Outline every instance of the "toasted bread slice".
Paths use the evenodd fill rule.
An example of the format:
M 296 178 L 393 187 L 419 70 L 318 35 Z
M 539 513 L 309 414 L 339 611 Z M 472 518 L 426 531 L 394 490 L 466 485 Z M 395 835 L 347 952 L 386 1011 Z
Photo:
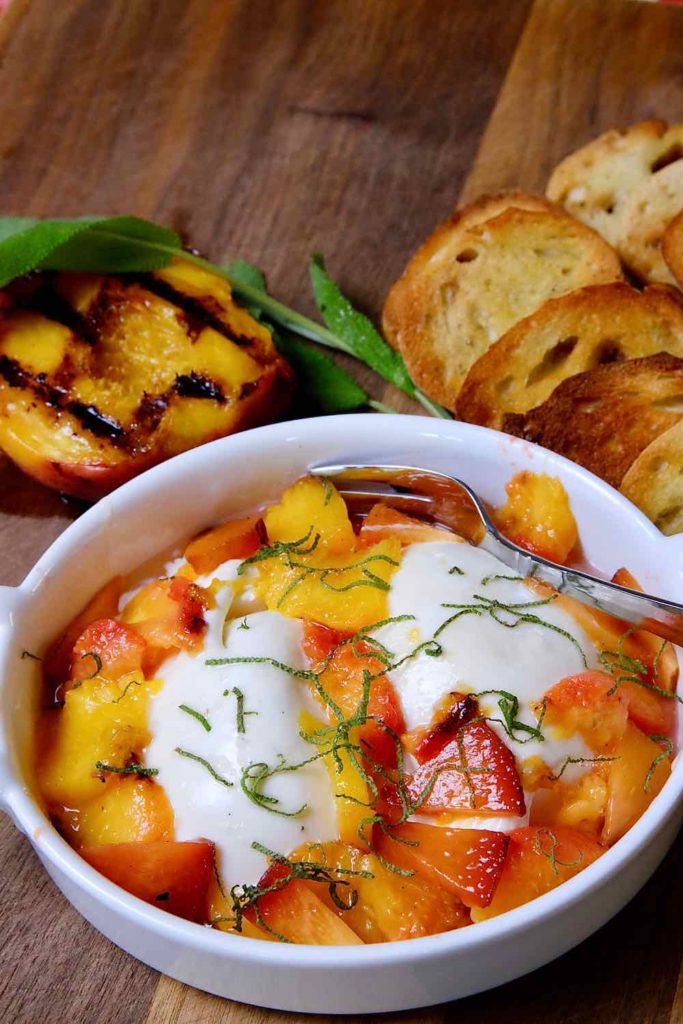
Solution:
M 665 535 L 683 532 L 683 419 L 654 440 L 634 462 L 622 480 L 620 491 L 644 512 Z
M 507 413 L 525 413 L 543 403 L 563 380 L 606 363 L 664 352 L 683 357 L 683 304 L 675 290 L 660 286 L 652 286 L 641 293 L 624 283 L 587 287 L 548 302 L 505 334 L 470 370 L 458 400 L 457 411 L 462 419 L 500 429 Z
M 662 242 L 662 254 L 668 266 L 679 285 L 683 288 L 683 211 L 669 223 L 664 234 Z
M 395 281 L 386 298 L 383 310 L 383 330 L 386 340 L 395 348 L 400 349 L 400 339 L 415 283 L 419 284 L 427 269 L 441 272 L 462 254 L 462 237 L 468 230 L 497 216 L 511 207 L 533 211 L 558 210 L 557 205 L 550 202 L 542 196 L 517 190 L 505 190 L 500 192 L 483 195 L 462 209 L 455 210 L 449 219 L 438 226 L 414 253 L 401 277 Z
M 382 323 L 387 337 L 398 346 L 416 383 L 429 395 L 451 409 L 469 367 L 513 324 L 539 307 L 547 299 L 589 284 L 618 280 L 622 276 L 617 254 L 595 233 L 541 199 L 514 194 L 512 199 L 499 196 L 485 197 L 437 229 L 412 259 L 402 277 L 393 285 L 385 304 Z M 516 205 L 500 208 L 507 201 Z
M 683 208 L 683 123 L 668 127 L 666 121 L 650 120 L 621 131 L 609 131 L 564 159 L 553 171 L 546 190 L 550 199 L 563 205 L 571 214 L 598 231 L 617 248 L 627 266 L 644 280 L 670 283 L 671 279 L 660 252 L 661 237 L 668 221 Z
M 683 160 L 677 160 L 660 171 L 635 189 L 624 205 L 623 221 L 626 232 L 618 247 L 625 263 L 641 280 L 676 285 L 676 280 L 665 260 L 662 250 L 663 237 L 670 223 L 683 209 Z
M 652 356 L 607 364 L 569 378 L 559 384 L 543 404 L 525 414 L 507 414 L 502 422 L 505 431 L 539 444 L 571 459 L 617 487 L 633 462 L 653 440 L 683 417 L 683 359 L 663 353 Z

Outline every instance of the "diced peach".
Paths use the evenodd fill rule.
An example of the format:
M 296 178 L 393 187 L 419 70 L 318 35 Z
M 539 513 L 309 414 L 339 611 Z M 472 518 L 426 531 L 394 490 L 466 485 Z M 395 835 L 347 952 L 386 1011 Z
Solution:
M 47 654 L 44 664 L 44 676 L 47 682 L 55 688 L 69 679 L 71 672 L 73 646 L 86 627 L 96 620 L 107 617 L 113 617 L 117 614 L 119 598 L 122 590 L 122 577 L 116 576 L 99 590 L 84 609 L 66 629 Z
M 355 538 L 345 503 L 331 483 L 314 477 L 304 477 L 285 490 L 277 504 L 269 506 L 264 517 L 268 539 L 271 544 L 277 541 L 291 543 L 307 537 L 311 544 L 317 539 L 316 549 L 328 555 L 345 553 L 355 548 Z M 302 547 L 310 546 L 306 542 Z
M 434 826 L 421 823 L 407 822 L 390 831 L 392 838 L 380 828 L 376 828 L 375 847 L 385 860 L 404 869 L 413 870 L 435 882 L 456 895 L 468 906 L 486 906 L 491 902 L 502 870 L 508 843 L 507 835 L 501 832 L 477 829 L 463 829 Z
M 579 829 L 599 839 L 603 830 L 607 797 L 607 785 L 606 778 L 609 762 L 605 762 L 586 772 L 573 782 L 566 782 L 561 778 L 556 780 L 547 788 L 541 788 L 534 793 L 530 816 L 530 825 L 554 827 L 558 826 Z
M 246 559 L 255 553 L 261 545 L 262 539 L 259 526 L 262 522 L 258 516 L 227 521 L 193 539 L 185 550 L 184 557 L 199 575 L 208 573 L 224 562 L 231 559 Z
M 400 702 L 393 686 L 383 673 L 384 663 L 377 658 L 371 642 L 358 639 L 350 643 L 352 635 L 307 622 L 304 626 L 304 650 L 313 663 L 314 671 L 321 672 L 320 683 L 326 694 L 340 709 L 346 718 L 351 717 L 358 709 L 363 696 L 365 674 L 369 673 L 371 679 L 366 721 L 356 732 L 360 745 L 373 761 L 392 767 L 396 764 L 396 742 L 392 734 L 399 736 L 405 728 Z M 313 691 L 319 702 L 323 703 L 319 695 Z M 323 709 L 329 714 L 329 708 L 326 704 Z
M 145 641 L 135 628 L 111 618 L 101 618 L 90 624 L 79 637 L 73 647 L 71 678 L 76 681 L 81 681 L 98 674 L 110 679 L 116 679 L 128 674 L 141 671 L 146 648 Z
M 678 677 L 678 659 L 673 646 L 642 630 L 635 630 L 628 623 L 589 606 L 565 594 L 561 594 L 555 598 L 555 605 L 570 614 L 599 650 L 606 653 L 614 670 L 615 681 L 618 676 L 618 688 L 628 699 L 629 718 L 640 728 L 649 734 L 671 734 L 675 721 L 675 697 L 666 697 L 666 693 L 674 694 Z M 534 592 L 544 596 L 553 592 L 544 584 L 529 579 L 528 584 Z M 620 666 L 619 652 L 629 661 Z M 653 687 L 665 691 L 664 695 L 655 691 Z M 638 681 L 628 680 L 633 675 Z
M 204 612 L 210 606 L 211 594 L 181 575 L 171 578 L 156 580 L 143 587 L 126 605 L 122 613 L 123 621 L 134 626 L 148 644 L 148 650 L 145 665 L 146 672 L 153 672 L 163 657 L 171 651 L 181 649 L 192 651 L 200 646 L 206 627 Z
M 634 725 L 629 723 L 624 738 L 609 751 L 616 758 L 608 765 L 607 782 L 607 798 L 604 828 L 602 838 L 603 842 L 611 844 L 621 837 L 641 816 L 660 791 L 671 773 L 671 762 L 664 752 L 664 748 L 644 734 Z
M 283 555 L 258 562 L 254 590 L 269 608 L 289 616 L 313 621 L 352 633 L 382 620 L 388 616 L 387 594 L 391 577 L 400 564 L 401 547 L 396 538 L 380 541 L 374 547 L 356 551 L 351 546 L 342 552 L 328 552 L 319 545 L 312 551 L 302 554 Z
M 41 735 L 38 770 L 41 792 L 51 805 L 79 808 L 90 799 L 100 797 L 109 780 L 97 767 L 97 761 L 116 767 L 123 767 L 132 762 L 140 762 L 150 739 L 147 723 L 147 713 L 150 685 L 141 676 L 112 681 L 97 676 L 86 680 L 66 692 L 62 711 L 43 713 L 47 726 Z
M 432 760 L 440 755 L 446 746 L 456 738 L 462 727 L 479 714 L 479 708 L 477 700 L 471 696 L 454 691 L 447 694 L 437 707 L 431 723 L 427 726 L 418 727 L 403 735 L 402 740 L 404 746 L 416 759 L 421 764 Z
M 565 828 L 529 827 L 514 830 L 509 835 L 510 841 L 502 873 L 492 901 L 487 908 L 473 907 L 472 920 L 479 921 L 487 919 L 519 906 L 555 888 L 588 866 L 604 852 L 604 848 L 584 832 Z
M 108 784 L 102 787 L 102 793 L 83 806 L 78 817 L 78 831 L 74 838 L 78 845 L 91 846 L 136 842 L 169 841 L 173 839 L 174 817 L 172 808 L 163 788 L 151 779 L 128 776 L 112 778 Z
M 495 511 L 494 518 L 497 526 L 506 537 L 532 553 L 559 564 L 566 564 L 578 541 L 578 532 L 567 494 L 560 480 L 544 474 L 522 471 L 514 476 L 506 486 L 508 499 L 505 505 Z
M 283 887 L 258 898 L 258 916 L 254 908 L 247 911 L 247 919 L 254 923 L 263 922 L 266 928 L 277 935 L 281 935 L 290 941 L 299 944 L 330 945 L 353 945 L 362 944 L 362 939 L 322 901 L 306 882 L 293 879 Z M 259 884 L 269 883 L 277 876 L 268 871 Z
M 460 728 L 456 737 L 449 742 L 435 758 L 419 766 L 408 782 L 408 791 L 413 801 L 420 801 L 424 792 L 429 793 L 419 807 L 421 814 L 440 814 L 444 812 L 455 814 L 508 814 L 518 816 L 525 813 L 524 796 L 514 755 L 485 721 L 473 721 Z
M 213 843 L 203 840 L 196 842 L 140 842 L 84 847 L 79 851 L 85 860 L 113 882 L 142 900 L 187 920 L 204 923 L 207 917 L 207 892 L 213 872 Z
M 615 687 L 614 679 L 603 671 L 587 671 L 560 680 L 545 695 L 545 721 L 548 726 L 560 727 L 567 736 L 578 731 L 593 751 L 600 751 L 608 744 L 619 740 L 626 730 L 628 711 L 628 702 L 625 694 Z
M 469 923 L 469 913 L 461 901 L 455 894 L 424 875 L 404 877 L 384 867 L 376 855 L 367 853 L 348 845 L 333 842 L 301 848 L 293 855 L 293 859 L 324 864 L 331 875 L 348 884 L 340 884 L 337 888 L 337 897 L 349 906 L 352 901 L 350 891 L 354 890 L 358 897 L 354 906 L 343 910 L 330 898 L 327 886 L 314 882 L 307 883 L 336 915 L 366 942 L 390 941 L 417 937 L 458 928 Z M 334 874 L 338 870 L 370 873 L 371 878 L 360 875 Z

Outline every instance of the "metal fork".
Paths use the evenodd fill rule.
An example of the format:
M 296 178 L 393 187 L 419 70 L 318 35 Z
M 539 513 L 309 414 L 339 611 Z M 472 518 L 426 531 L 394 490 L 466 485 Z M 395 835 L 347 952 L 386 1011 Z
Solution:
M 367 510 L 371 504 L 379 501 L 429 519 L 459 533 L 494 556 L 522 577 L 532 576 L 549 584 L 556 590 L 683 647 L 683 605 L 599 579 L 581 570 L 564 567 L 532 554 L 505 538 L 494 525 L 483 501 L 470 486 L 458 478 L 442 473 L 407 466 L 319 465 L 311 468 L 311 473 L 332 480 L 353 513 Z

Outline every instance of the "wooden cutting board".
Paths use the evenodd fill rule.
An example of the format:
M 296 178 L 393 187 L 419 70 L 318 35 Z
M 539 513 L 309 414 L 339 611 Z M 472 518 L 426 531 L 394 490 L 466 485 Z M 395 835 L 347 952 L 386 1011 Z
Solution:
M 130 212 L 169 222 L 214 258 L 244 256 L 266 268 L 275 293 L 310 313 L 306 268 L 309 253 L 321 250 L 344 289 L 375 317 L 388 287 L 419 240 L 464 197 L 510 185 L 542 189 L 548 171 L 561 156 L 606 128 L 654 116 L 683 119 L 683 9 L 618 0 L 241 0 L 15 0 L 0 26 L 0 204 L 4 213 L 43 215 Z M 79 918 L 48 880 L 24 839 L 3 818 L 0 822 L 0 1021 L 15 1024 L 265 1024 L 296 1019 L 215 999 L 157 975 L 110 944 Z M 388 1020 L 438 1024 L 455 1017 L 462 1024 L 679 1024 L 683 1023 L 681 843 L 628 909 L 578 949 L 526 978 L 452 1006 L 391 1016 Z M 0 583 L 15 584 L 79 510 L 21 476 L 0 458 Z M 416 411 L 404 397 L 372 381 L 372 392 L 398 409 Z

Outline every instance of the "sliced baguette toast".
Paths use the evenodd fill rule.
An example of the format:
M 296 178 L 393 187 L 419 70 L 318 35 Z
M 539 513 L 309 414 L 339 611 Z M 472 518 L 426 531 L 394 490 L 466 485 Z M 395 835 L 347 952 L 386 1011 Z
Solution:
M 386 297 L 382 315 L 384 337 L 395 348 L 400 349 L 400 338 L 413 291 L 419 291 L 420 281 L 428 269 L 435 273 L 445 271 L 459 255 L 462 261 L 462 239 L 468 230 L 497 216 L 511 207 L 533 211 L 558 210 L 557 206 L 542 196 L 517 190 L 506 190 L 495 193 L 482 195 L 467 206 L 454 212 L 448 220 L 438 225 L 412 256 L 401 277 L 395 281 Z
M 670 223 L 683 209 L 683 158 L 663 168 L 635 190 L 624 205 L 623 223 L 626 233 L 620 243 L 619 249 L 625 264 L 642 280 L 676 285 L 676 280 L 665 260 L 662 250 L 663 237 Z
M 590 284 L 621 280 L 622 274 L 617 254 L 599 235 L 540 198 L 516 195 L 484 197 L 435 231 L 415 255 L 388 294 L 383 313 L 384 334 L 400 350 L 415 382 L 430 396 L 452 410 L 468 369 L 507 329 L 551 298 Z
M 669 223 L 664 235 L 662 245 L 662 253 L 668 266 L 681 288 L 683 288 L 683 211 Z
M 683 419 L 653 441 L 634 462 L 622 480 L 620 491 L 644 512 L 663 533 L 668 535 L 683 532 Z
M 669 127 L 665 121 L 651 120 L 633 126 L 623 131 L 609 131 L 567 157 L 554 169 L 547 186 L 547 194 L 550 199 L 561 204 L 573 215 L 598 231 L 615 246 L 629 269 L 643 280 L 673 283 L 660 249 L 662 236 L 668 223 L 683 207 L 683 123 Z
M 560 383 L 570 377 L 606 363 L 666 352 L 683 358 L 683 304 L 675 290 L 660 286 L 652 286 L 641 293 L 623 282 L 608 285 L 590 286 L 544 304 L 538 311 L 514 326 L 477 361 L 468 374 L 457 403 L 457 414 L 464 420 L 500 429 L 507 414 L 528 412 L 543 403 Z
M 651 356 L 607 364 L 569 378 L 560 383 L 544 403 L 526 414 L 506 414 L 502 428 L 507 432 L 539 444 L 575 461 L 618 488 L 626 472 L 644 449 L 661 434 L 683 418 L 683 359 L 664 353 Z

